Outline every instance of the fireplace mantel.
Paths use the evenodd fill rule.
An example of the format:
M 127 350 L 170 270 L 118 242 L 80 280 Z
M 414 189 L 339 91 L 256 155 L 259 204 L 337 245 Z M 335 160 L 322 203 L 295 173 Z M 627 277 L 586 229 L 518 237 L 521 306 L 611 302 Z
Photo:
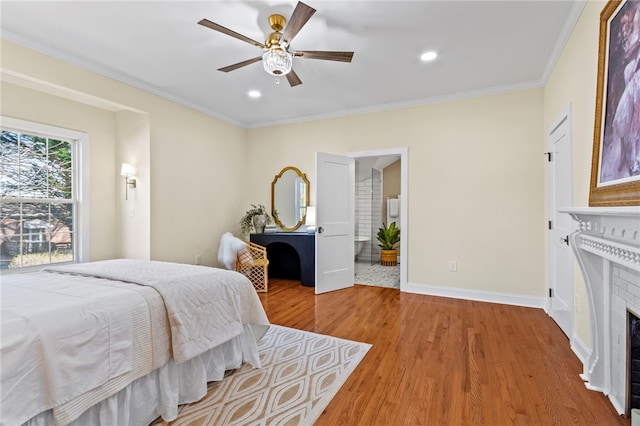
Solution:
M 627 372 L 620 372 L 621 357 L 617 345 L 620 339 L 620 335 L 616 327 L 620 327 L 620 309 L 640 310 L 640 207 L 618 207 L 600 208 L 577 208 L 559 209 L 560 212 L 569 214 L 578 224 L 577 229 L 570 237 L 571 246 L 576 257 L 585 281 L 590 312 L 590 321 L 592 348 L 590 355 L 584 364 L 583 378 L 587 387 L 606 394 L 620 414 L 624 414 L 626 401 L 625 395 L 626 389 L 620 382 L 620 376 Z M 622 274 L 633 282 L 629 291 L 612 290 L 613 277 Z

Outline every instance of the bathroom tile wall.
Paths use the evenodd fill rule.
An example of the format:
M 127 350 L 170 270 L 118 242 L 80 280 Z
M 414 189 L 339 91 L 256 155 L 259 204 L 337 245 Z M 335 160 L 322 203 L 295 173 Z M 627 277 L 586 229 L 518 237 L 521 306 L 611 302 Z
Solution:
M 379 250 L 375 238 L 378 229 L 382 223 L 382 172 L 378 170 L 372 169 L 372 177 L 367 178 L 356 183 L 355 187 L 356 223 L 356 235 L 369 237 L 370 241 L 365 246 L 359 256 L 359 261 L 377 261 L 379 258 Z

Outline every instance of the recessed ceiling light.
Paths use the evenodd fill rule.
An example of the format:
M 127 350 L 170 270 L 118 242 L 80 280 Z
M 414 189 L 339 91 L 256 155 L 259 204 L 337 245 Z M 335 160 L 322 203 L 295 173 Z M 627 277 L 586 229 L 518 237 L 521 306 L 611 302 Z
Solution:
M 259 98 L 261 95 L 262 94 L 258 91 L 256 90 L 252 90 L 248 92 L 248 96 L 252 98 Z
M 426 62 L 429 61 L 433 60 L 437 57 L 437 53 L 434 51 L 428 51 L 430 52 L 426 52 L 421 55 L 421 60 Z

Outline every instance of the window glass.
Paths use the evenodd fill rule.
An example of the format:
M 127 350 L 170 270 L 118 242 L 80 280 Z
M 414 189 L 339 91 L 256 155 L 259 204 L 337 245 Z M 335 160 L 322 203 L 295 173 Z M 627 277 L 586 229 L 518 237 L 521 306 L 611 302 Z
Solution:
M 77 197 L 74 191 L 74 141 L 17 131 L 3 129 L 0 136 L 0 269 L 26 268 L 30 266 L 75 261 L 75 218 L 77 207 Z

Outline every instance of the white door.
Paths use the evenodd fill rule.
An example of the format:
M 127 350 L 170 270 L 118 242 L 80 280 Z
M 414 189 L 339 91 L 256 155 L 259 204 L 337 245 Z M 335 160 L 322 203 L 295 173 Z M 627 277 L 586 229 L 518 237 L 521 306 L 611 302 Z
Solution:
M 354 286 L 354 230 L 355 162 L 353 158 L 323 153 L 316 153 L 316 177 L 315 182 L 316 206 L 316 271 L 315 292 L 318 294 Z
M 548 136 L 550 158 L 548 156 L 549 203 L 549 274 L 550 315 L 567 336 L 571 339 L 573 335 L 574 313 L 573 257 L 569 242 L 569 236 L 572 231 L 572 220 L 568 214 L 558 212 L 559 209 L 573 207 L 572 190 L 572 145 L 570 113 L 569 108 L 551 129 Z

